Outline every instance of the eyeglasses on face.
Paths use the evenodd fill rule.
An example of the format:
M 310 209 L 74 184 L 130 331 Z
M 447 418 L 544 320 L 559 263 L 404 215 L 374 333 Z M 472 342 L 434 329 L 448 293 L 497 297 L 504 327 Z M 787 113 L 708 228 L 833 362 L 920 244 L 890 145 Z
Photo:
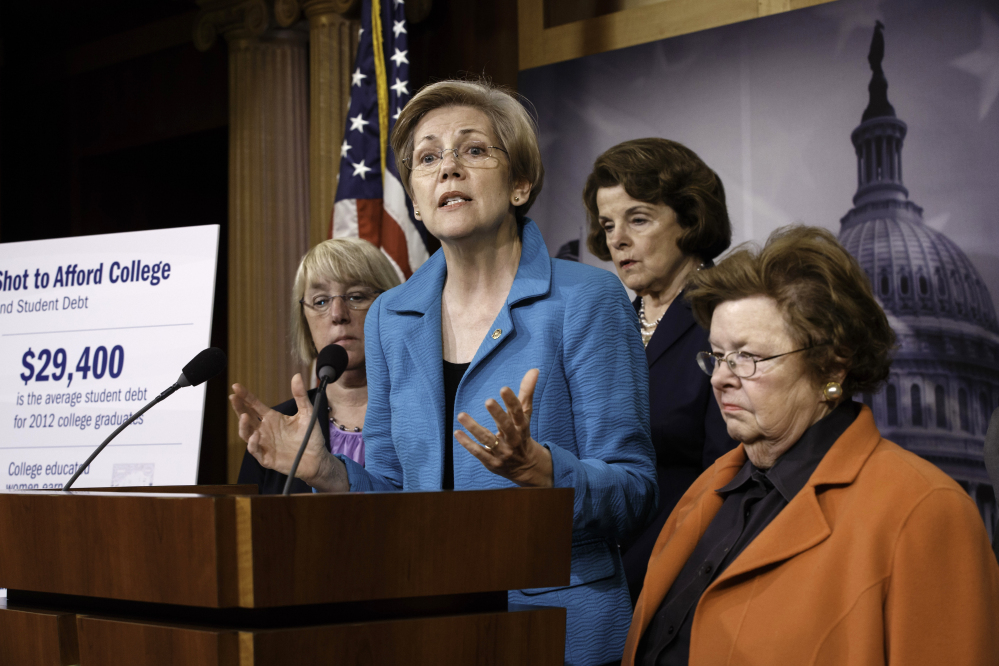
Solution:
M 436 171 L 443 162 L 445 154 L 451 153 L 457 163 L 473 168 L 491 168 L 498 165 L 498 151 L 508 154 L 506 150 L 497 146 L 487 146 L 480 142 L 470 141 L 456 147 L 439 149 L 423 148 L 415 150 L 413 156 L 402 160 L 403 164 L 413 172 L 428 173 Z
M 759 363 L 822 346 L 828 343 L 823 343 L 764 358 L 759 358 L 749 353 L 735 351 L 724 354 L 720 352 L 698 352 L 696 356 L 698 364 L 705 374 L 711 377 L 721 362 L 726 363 L 731 371 L 739 378 L 749 378 L 755 374 Z
M 331 309 L 334 299 L 341 298 L 349 309 L 359 311 L 369 309 L 376 297 L 382 292 L 377 290 L 365 289 L 353 289 L 344 294 L 335 294 L 331 295 L 321 294 L 313 296 L 310 300 L 300 299 L 299 303 L 310 311 L 318 315 L 324 315 Z

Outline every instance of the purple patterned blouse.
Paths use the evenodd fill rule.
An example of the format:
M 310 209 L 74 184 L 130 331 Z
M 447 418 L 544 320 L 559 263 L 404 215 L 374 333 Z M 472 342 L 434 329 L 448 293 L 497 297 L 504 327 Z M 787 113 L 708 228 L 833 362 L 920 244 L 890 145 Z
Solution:
M 362 466 L 365 464 L 363 433 L 341 430 L 331 422 L 329 429 L 330 437 L 331 453 L 344 455 Z

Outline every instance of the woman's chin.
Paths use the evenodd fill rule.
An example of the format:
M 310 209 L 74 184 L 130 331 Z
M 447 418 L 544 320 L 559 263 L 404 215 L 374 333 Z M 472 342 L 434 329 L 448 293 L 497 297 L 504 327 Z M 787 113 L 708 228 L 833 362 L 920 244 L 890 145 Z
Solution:
M 645 295 L 648 291 L 649 281 L 641 276 L 619 269 L 618 272 L 619 277 L 624 285 L 640 297 Z
M 723 417 L 726 423 L 728 435 L 733 439 L 746 445 L 750 445 L 759 439 L 760 433 L 755 429 L 750 427 L 739 419 L 723 413 Z

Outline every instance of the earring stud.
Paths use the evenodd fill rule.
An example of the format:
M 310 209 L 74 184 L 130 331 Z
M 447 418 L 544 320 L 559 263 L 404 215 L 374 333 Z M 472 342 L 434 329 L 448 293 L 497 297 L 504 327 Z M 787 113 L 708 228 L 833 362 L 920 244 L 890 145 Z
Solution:
M 843 390 L 842 385 L 838 382 L 833 381 L 826 384 L 823 388 L 823 395 L 826 401 L 832 402 L 837 401 L 843 397 Z

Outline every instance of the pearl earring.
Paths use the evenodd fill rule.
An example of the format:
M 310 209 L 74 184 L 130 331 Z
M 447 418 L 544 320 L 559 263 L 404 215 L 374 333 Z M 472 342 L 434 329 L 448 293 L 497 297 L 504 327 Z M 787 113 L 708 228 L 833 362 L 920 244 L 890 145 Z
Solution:
M 833 381 L 826 384 L 823 388 L 823 395 L 826 401 L 832 402 L 840 400 L 843 396 L 843 391 L 842 386 L 839 382 Z

